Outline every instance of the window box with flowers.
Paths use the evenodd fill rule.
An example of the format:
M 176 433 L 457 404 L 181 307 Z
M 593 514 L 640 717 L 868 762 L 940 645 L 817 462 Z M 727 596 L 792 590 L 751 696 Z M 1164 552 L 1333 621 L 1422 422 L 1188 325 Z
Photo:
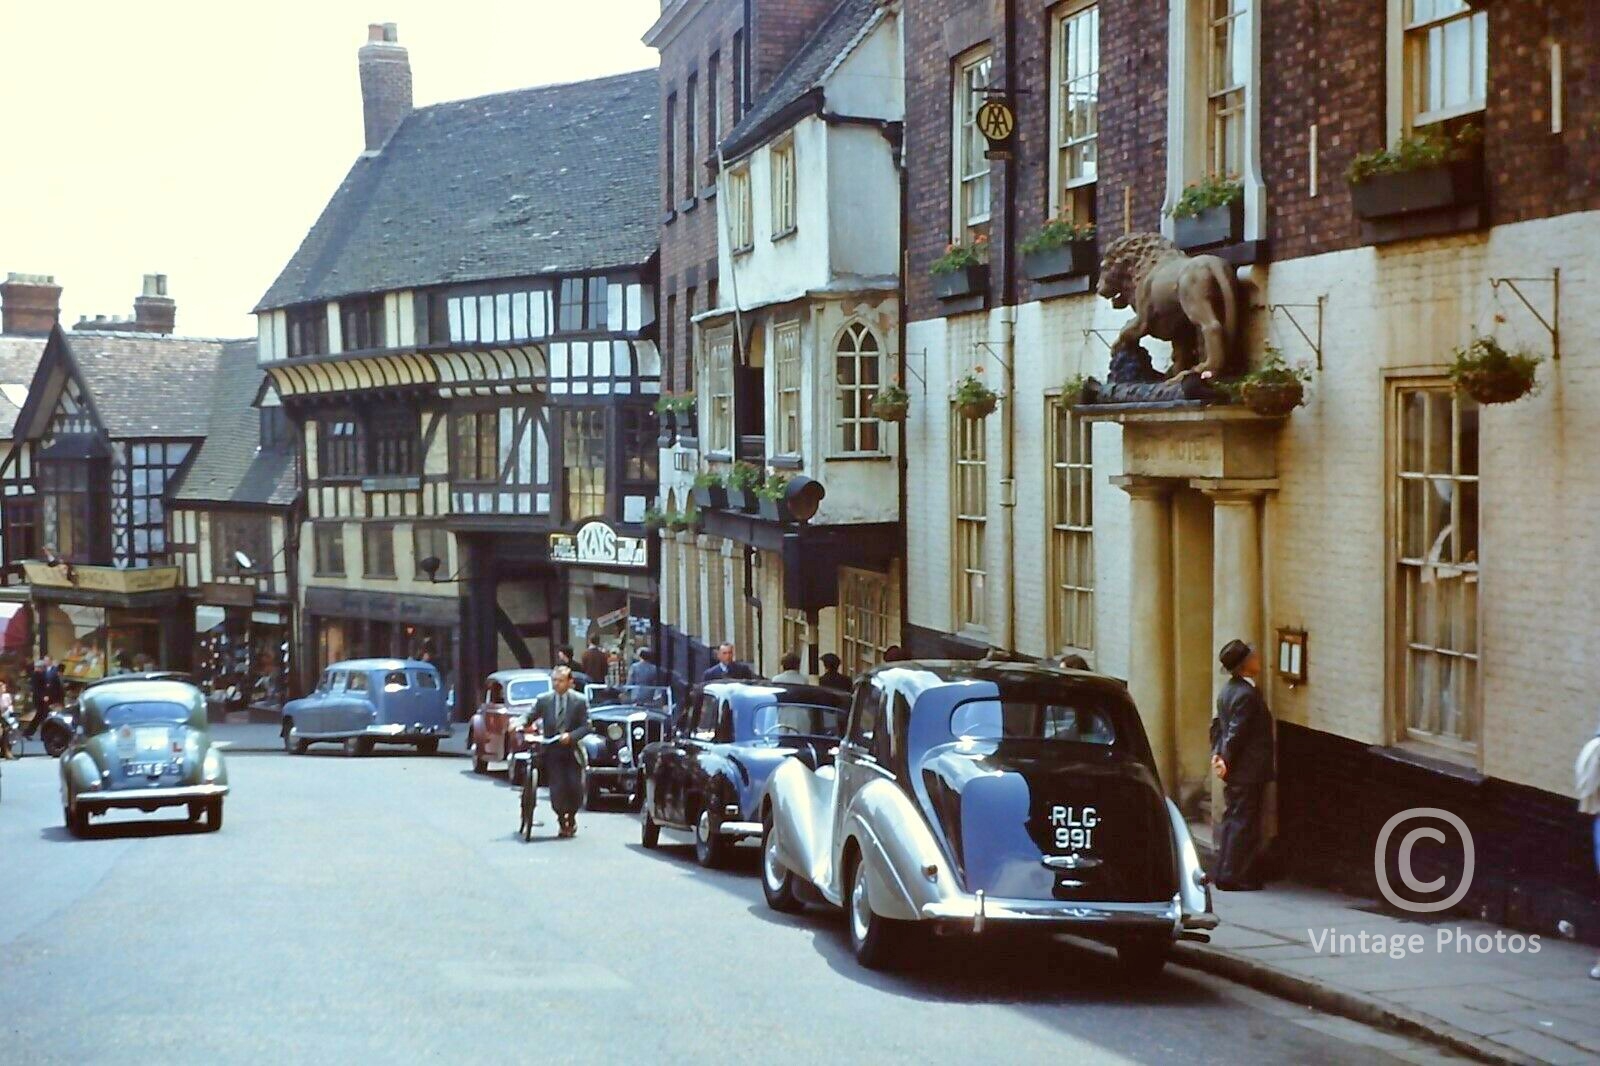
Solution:
M 789 523 L 793 517 L 788 507 L 786 496 L 789 480 L 787 475 L 774 473 L 754 489 L 757 500 L 757 510 L 760 517 L 767 521 Z
M 694 395 L 684 395 L 672 396 L 664 395 L 657 399 L 655 407 L 660 423 L 660 434 L 657 442 L 664 446 L 671 444 L 675 435 L 691 437 L 694 431 L 694 419 L 696 402 Z
M 939 300 L 951 300 L 985 293 L 988 283 L 988 238 L 980 233 L 970 244 L 949 244 L 944 255 L 934 261 L 929 268 L 935 295 Z
M 955 394 L 955 402 L 962 417 L 973 420 L 985 418 L 996 410 L 998 395 L 973 373 L 968 373 L 958 384 Z
M 1044 281 L 1092 274 L 1096 266 L 1095 226 L 1091 223 L 1078 223 L 1066 218 L 1057 218 L 1046 222 L 1040 229 L 1021 242 L 1025 272 L 1032 281 Z
M 1468 347 L 1456 349 L 1449 375 L 1458 388 L 1482 404 L 1497 404 L 1513 402 L 1536 390 L 1536 369 L 1542 358 L 1526 351 L 1509 352 L 1491 335 L 1477 337 Z
M 761 468 L 745 462 L 736 462 L 724 479 L 727 510 L 755 513 L 760 503 L 756 493 L 757 488 L 763 484 L 763 472 Z
M 707 471 L 697 474 L 693 482 L 691 493 L 696 505 L 702 509 L 722 509 L 728 507 L 728 502 L 724 477 L 714 472 Z
M 1484 191 L 1480 128 L 1468 124 L 1451 138 L 1431 131 L 1402 139 L 1393 146 L 1357 155 L 1347 170 L 1355 214 L 1364 221 L 1373 222 L 1430 212 L 1448 211 L 1482 202 Z
M 1174 242 L 1185 251 L 1219 247 L 1243 241 L 1244 204 L 1242 183 L 1229 176 L 1209 175 L 1201 181 L 1187 185 L 1169 212 L 1174 222 Z

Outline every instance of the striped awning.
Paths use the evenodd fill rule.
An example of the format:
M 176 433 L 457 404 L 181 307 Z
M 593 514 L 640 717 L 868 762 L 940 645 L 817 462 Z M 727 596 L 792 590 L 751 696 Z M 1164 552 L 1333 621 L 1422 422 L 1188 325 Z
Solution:
M 436 352 L 398 352 L 348 358 L 333 356 L 273 364 L 266 368 L 281 398 L 329 395 L 389 389 L 436 391 L 444 395 L 462 395 L 530 392 L 545 385 L 548 375 L 545 354 L 538 346 L 528 346 Z

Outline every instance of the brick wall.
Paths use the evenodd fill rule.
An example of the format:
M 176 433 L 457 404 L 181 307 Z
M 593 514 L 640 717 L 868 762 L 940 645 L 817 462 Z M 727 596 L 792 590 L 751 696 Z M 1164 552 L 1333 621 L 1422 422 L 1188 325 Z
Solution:
M 713 183 L 702 163 L 714 154 L 708 103 L 713 95 L 708 84 L 708 60 L 714 51 L 720 56 L 715 94 L 724 137 L 736 121 L 734 36 L 744 31 L 749 45 L 753 93 L 762 91 L 835 4 L 833 0 L 752 0 L 752 26 L 745 28 L 745 0 L 706 0 L 678 34 L 660 48 L 661 115 L 665 116 L 668 96 L 677 95 L 676 121 L 669 127 L 664 120 L 660 164 L 665 174 L 668 154 L 667 138 L 674 139 L 676 168 L 674 205 L 663 202 L 660 267 L 660 314 L 667 315 L 667 297 L 674 296 L 674 323 L 660 326 L 664 346 L 670 337 L 670 351 L 664 351 L 665 390 L 676 392 L 692 388 L 692 316 L 708 309 L 717 286 L 717 215 L 715 197 L 702 195 Z M 686 83 L 691 72 L 698 75 L 696 146 L 685 146 Z

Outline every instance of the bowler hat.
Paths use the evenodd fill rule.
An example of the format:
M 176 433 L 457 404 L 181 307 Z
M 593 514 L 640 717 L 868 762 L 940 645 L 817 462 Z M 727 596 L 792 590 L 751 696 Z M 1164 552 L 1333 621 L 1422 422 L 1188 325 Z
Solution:
M 1250 645 L 1240 639 L 1232 639 L 1221 648 L 1218 658 L 1223 668 L 1231 673 L 1236 670 L 1248 657 L 1252 651 Z

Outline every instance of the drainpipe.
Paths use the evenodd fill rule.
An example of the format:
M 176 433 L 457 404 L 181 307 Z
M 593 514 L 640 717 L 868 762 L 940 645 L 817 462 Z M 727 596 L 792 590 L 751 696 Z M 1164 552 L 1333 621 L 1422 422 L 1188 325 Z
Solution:
M 1013 653 L 1017 648 L 1016 617 L 1015 525 L 1016 488 L 1015 473 L 1015 412 L 1017 401 L 1015 334 L 1017 294 L 1017 268 L 1015 251 L 1016 201 L 1016 163 L 1014 155 L 1021 138 L 1014 136 L 1014 146 L 1004 161 L 1004 201 L 1002 219 L 1002 305 L 1000 311 L 1000 344 L 1004 352 L 1005 402 L 1000 405 L 1002 441 L 1001 501 L 1003 520 L 1003 561 L 1006 577 L 1004 583 L 1006 601 L 1003 647 Z M 1016 0 L 1004 0 L 1004 82 L 1013 109 L 1017 109 L 1017 21 Z
M 909 267 L 908 225 L 909 215 L 909 182 L 904 150 L 904 132 L 902 126 L 890 140 L 899 178 L 899 264 L 897 283 L 897 352 L 896 383 L 909 393 L 906 367 L 909 356 L 907 349 L 907 279 Z M 909 417 L 896 424 L 897 446 L 896 462 L 898 499 L 897 518 L 897 554 L 901 564 L 898 586 L 898 599 L 900 626 L 899 642 L 904 648 L 907 642 L 905 631 L 909 618 L 908 457 L 907 436 Z

